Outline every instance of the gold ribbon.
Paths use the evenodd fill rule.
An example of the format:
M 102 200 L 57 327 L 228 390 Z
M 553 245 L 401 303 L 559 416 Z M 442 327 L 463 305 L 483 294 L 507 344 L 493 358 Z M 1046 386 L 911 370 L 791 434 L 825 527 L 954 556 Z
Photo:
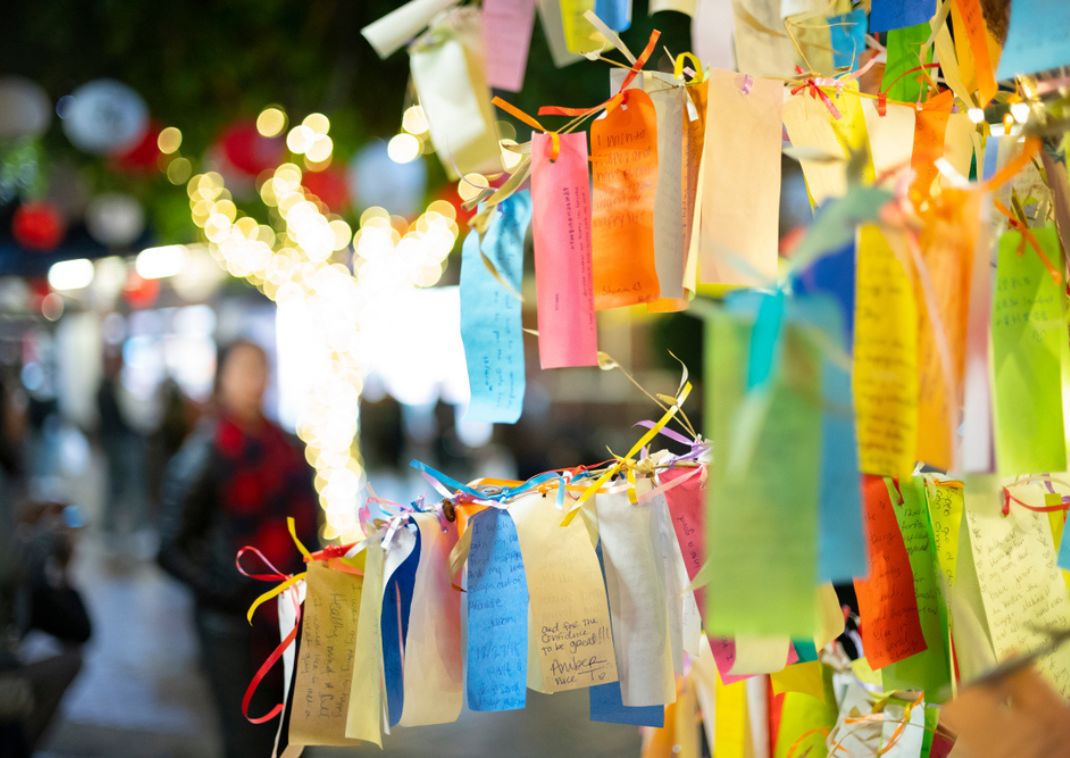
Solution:
M 574 519 L 580 508 L 608 482 L 624 468 L 628 484 L 628 498 L 634 504 L 638 502 L 635 487 L 635 471 L 636 465 L 635 456 L 656 437 L 665 426 L 673 419 L 692 390 L 691 382 L 686 382 L 676 396 L 672 404 L 665 412 L 660 419 L 641 436 L 624 457 L 615 456 L 616 461 L 579 496 L 569 509 L 561 525 L 566 526 Z

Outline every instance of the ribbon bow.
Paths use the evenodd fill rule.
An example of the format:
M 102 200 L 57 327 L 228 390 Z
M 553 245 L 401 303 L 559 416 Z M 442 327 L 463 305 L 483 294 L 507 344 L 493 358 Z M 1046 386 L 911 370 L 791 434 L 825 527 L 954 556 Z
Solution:
M 819 86 L 817 81 L 812 77 L 808 77 L 790 91 L 792 95 L 797 95 L 805 89 L 812 98 L 821 100 L 834 118 L 841 119 L 841 114 L 827 93 Z M 796 65 L 795 70 L 798 75 L 803 75 L 804 71 L 800 66 Z

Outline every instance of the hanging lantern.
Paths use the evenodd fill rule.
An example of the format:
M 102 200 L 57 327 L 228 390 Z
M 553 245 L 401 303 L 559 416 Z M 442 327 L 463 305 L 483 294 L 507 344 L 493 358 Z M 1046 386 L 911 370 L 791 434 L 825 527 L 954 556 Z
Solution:
M 140 95 L 128 86 L 117 81 L 108 79 L 99 79 L 81 86 L 61 102 L 61 114 L 64 132 L 74 145 L 85 152 L 101 155 L 111 155 L 131 148 L 139 143 L 149 126 L 148 108 Z
M 62 241 L 65 231 L 65 226 L 62 218 L 58 211 L 52 204 L 43 202 L 32 202 L 21 205 L 14 213 L 12 231 L 14 238 L 21 246 L 32 250 L 45 251 L 54 249 Z
M 140 139 L 128 149 L 114 157 L 112 164 L 116 169 L 130 173 L 147 173 L 156 170 L 159 157 L 161 153 L 158 144 L 158 138 L 162 127 L 157 122 L 151 122 Z
M 265 137 L 258 133 L 255 122 L 237 122 L 226 129 L 220 139 L 220 143 L 224 157 L 235 169 L 248 176 L 255 176 L 278 165 L 283 160 L 284 146 L 281 139 Z
M 336 169 L 329 168 L 323 171 L 313 172 L 305 172 L 302 178 L 302 183 L 305 188 L 323 202 L 329 210 L 336 212 L 342 212 L 348 204 L 350 199 L 349 190 L 345 175 Z
M 145 226 L 145 213 L 137 199 L 126 193 L 104 193 L 93 198 L 88 204 L 85 217 L 86 225 L 91 236 L 100 243 L 110 248 L 118 248 L 128 246 L 140 236 Z
M 5 77 L 0 80 L 0 140 L 40 136 L 46 132 L 51 120 L 52 104 L 46 92 L 36 83 L 21 77 Z

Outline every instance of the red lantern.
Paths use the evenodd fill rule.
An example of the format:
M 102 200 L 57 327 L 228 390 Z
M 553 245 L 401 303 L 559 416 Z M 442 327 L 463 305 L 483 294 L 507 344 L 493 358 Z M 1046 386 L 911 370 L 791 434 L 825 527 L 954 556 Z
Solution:
M 340 170 L 328 168 L 322 171 L 314 172 L 308 171 L 304 172 L 302 179 L 303 186 L 325 204 L 330 211 L 337 212 L 342 212 L 347 206 L 349 202 L 349 191 L 346 178 Z
M 132 308 L 146 308 L 151 306 L 157 299 L 161 285 L 157 279 L 146 279 L 131 270 L 123 287 L 123 297 Z
M 115 169 L 132 173 L 146 173 L 156 169 L 158 159 L 161 154 L 158 145 L 158 139 L 161 129 L 159 123 L 153 121 L 138 141 L 128 148 L 114 157 L 112 164 Z
M 43 202 L 30 202 L 22 205 L 15 211 L 12 230 L 15 240 L 22 246 L 29 249 L 41 251 L 51 250 L 58 246 L 64 235 L 65 231 L 62 217 L 53 205 Z
M 284 152 L 284 145 L 281 139 L 263 137 L 257 130 L 254 122 L 239 122 L 228 127 L 220 139 L 223 154 L 228 162 L 239 171 L 250 176 L 256 176 L 266 170 L 275 168 L 282 160 Z

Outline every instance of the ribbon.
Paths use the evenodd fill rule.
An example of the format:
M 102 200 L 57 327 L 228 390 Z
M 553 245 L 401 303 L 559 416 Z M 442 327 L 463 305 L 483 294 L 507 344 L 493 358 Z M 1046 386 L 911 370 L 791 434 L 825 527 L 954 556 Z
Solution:
M 686 382 L 676 397 L 674 402 L 656 423 L 649 428 L 623 457 L 616 457 L 616 461 L 583 492 L 570 508 L 561 524 L 566 527 L 575 517 L 582 505 L 625 467 L 629 473 L 629 499 L 634 504 L 638 502 L 635 491 L 634 480 L 634 458 L 644 447 L 652 441 L 677 413 L 692 390 L 691 382 Z
M 550 135 L 551 139 L 551 154 L 550 158 L 551 162 L 555 161 L 559 154 L 560 150 L 560 135 L 558 131 L 549 130 L 545 127 L 536 119 L 528 114 L 524 111 L 498 96 L 492 98 L 492 104 L 534 129 Z
M 818 84 L 813 77 L 808 77 L 790 91 L 792 95 L 796 95 L 805 89 L 813 99 L 820 99 L 835 119 L 840 119 L 842 115 L 828 95 Z M 796 64 L 795 69 L 796 73 L 800 75 L 804 73 L 802 68 Z
M 877 95 L 877 111 L 880 116 L 886 116 L 888 92 L 904 77 L 911 73 L 916 72 L 923 71 L 927 69 L 940 68 L 938 63 L 919 64 L 904 71 L 889 83 L 887 87 L 883 88 Z M 929 84 L 932 85 L 931 79 Z
M 306 578 L 307 572 L 303 571 L 289 576 L 280 571 L 258 548 L 244 545 L 237 553 L 235 559 L 236 569 L 244 576 L 259 581 L 279 583 L 255 599 L 247 611 L 247 620 L 251 624 L 256 609 L 269 600 L 278 596 Z M 284 705 L 279 702 L 264 716 L 249 716 L 248 709 L 252 696 L 266 675 L 296 638 L 301 616 L 301 607 L 295 595 L 291 598 L 295 605 L 295 622 L 293 628 L 261 665 L 250 681 L 242 698 L 242 714 L 250 723 L 259 724 L 266 723 L 282 712 Z M 352 573 L 362 573 L 342 558 L 356 545 L 330 546 L 314 553 L 310 552 L 296 534 L 295 520 L 290 516 L 287 520 L 287 528 L 296 547 L 306 563 L 313 560 L 325 560 L 330 566 L 332 561 L 340 562 L 347 567 L 340 569 Z M 251 573 L 242 564 L 242 557 L 249 552 L 261 560 L 272 573 Z
M 1070 497 L 1066 496 L 1061 496 L 1053 492 L 1054 498 L 1045 497 L 1046 503 L 1050 499 L 1058 499 L 1059 503 L 1042 506 L 1037 506 L 1031 505 L 1023 501 L 1011 493 L 1009 487 L 1003 486 L 1003 503 L 1001 511 L 1004 516 L 1009 516 L 1011 503 L 1014 503 L 1029 510 L 1036 512 L 1051 512 L 1066 511 L 1070 510 Z
M 262 716 L 250 716 L 248 711 L 252 696 L 263 679 L 292 643 L 296 640 L 301 616 L 301 607 L 297 600 L 295 595 L 292 599 L 295 611 L 295 622 L 293 628 L 267 658 L 254 675 L 244 693 L 241 706 L 243 716 L 252 724 L 262 724 L 268 722 L 280 714 L 285 706 L 282 702 L 278 703 Z M 304 573 L 298 576 L 303 577 Z
M 644 67 L 652 54 L 660 37 L 660 31 L 653 30 L 647 44 L 642 52 L 631 65 L 616 94 L 596 106 L 588 108 L 578 108 L 559 106 L 541 106 L 538 111 L 539 116 L 546 115 L 580 117 L 590 116 L 601 110 L 611 111 L 623 101 L 625 91 Z
M 1056 284 L 1061 284 L 1061 278 L 1059 272 L 1047 256 L 1035 236 L 1031 231 L 1026 223 L 1014 214 L 999 199 L 993 199 L 993 204 L 996 209 L 1007 218 L 1009 226 L 1020 233 L 1021 238 L 1016 252 L 1018 256 L 1023 255 L 1027 243 L 1035 251 L 1051 277 Z
M 689 60 L 693 65 L 691 68 L 692 76 L 691 83 L 698 84 L 704 82 L 706 79 L 705 71 L 699 58 L 693 52 L 683 52 L 676 56 L 674 63 L 674 78 L 680 79 L 684 79 L 684 75 L 687 70 L 686 64 Z

